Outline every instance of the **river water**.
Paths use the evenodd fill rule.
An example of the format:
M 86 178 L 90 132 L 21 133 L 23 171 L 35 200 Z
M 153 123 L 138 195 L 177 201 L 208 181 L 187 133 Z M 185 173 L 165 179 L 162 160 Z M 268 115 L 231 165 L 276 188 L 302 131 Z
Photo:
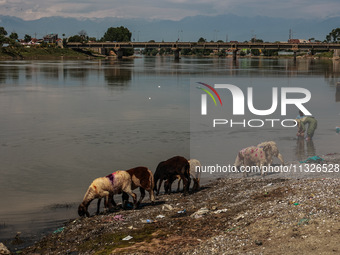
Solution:
M 77 217 L 77 206 L 81 201 L 88 186 L 92 180 L 118 170 L 143 165 L 154 171 L 160 161 L 179 154 L 190 159 L 190 83 L 193 79 L 203 81 L 217 78 L 256 88 L 263 84 L 309 88 L 313 96 L 308 108 L 318 120 L 318 127 L 312 144 L 298 143 L 293 129 L 287 132 L 273 128 L 266 128 L 261 132 L 245 129 L 228 130 L 228 145 L 225 150 L 225 161 L 232 164 L 239 149 L 266 140 L 275 140 L 286 161 L 300 160 L 310 156 L 338 152 L 340 137 L 335 131 L 335 127 L 340 125 L 340 84 L 337 91 L 336 85 L 340 78 L 340 63 L 332 60 L 300 59 L 295 63 L 290 59 L 238 59 L 236 63 L 229 58 L 183 58 L 177 61 L 170 57 L 142 57 L 128 60 L 46 61 L 0 61 L 0 158 L 1 166 L 0 189 L 0 241 L 14 237 L 19 230 L 23 236 L 35 236 L 58 229 L 64 221 Z M 203 181 L 222 176 L 203 175 Z M 297 111 L 293 112 L 290 117 L 295 118 Z

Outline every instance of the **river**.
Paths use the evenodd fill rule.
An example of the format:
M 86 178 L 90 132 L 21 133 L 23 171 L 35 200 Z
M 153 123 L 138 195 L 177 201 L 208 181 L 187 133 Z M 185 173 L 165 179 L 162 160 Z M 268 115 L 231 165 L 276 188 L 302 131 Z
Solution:
M 242 58 L 234 62 L 229 58 L 197 58 L 183 57 L 177 61 L 170 57 L 142 57 L 122 60 L 50 61 L 0 61 L 0 157 L 1 167 L 0 190 L 0 241 L 13 238 L 19 230 L 22 237 L 37 238 L 43 233 L 50 232 L 61 226 L 64 221 L 78 217 L 76 207 L 81 201 L 88 186 L 95 177 L 105 176 L 114 171 L 144 165 L 154 171 L 158 163 L 176 155 L 191 158 L 190 149 L 190 88 L 192 80 L 207 81 L 217 79 L 258 88 L 264 84 L 264 92 L 269 86 L 309 88 L 313 97 L 307 107 L 318 120 L 318 128 L 312 143 L 298 143 L 295 137 L 296 129 L 289 130 L 266 128 L 261 131 L 249 129 L 228 129 L 223 132 L 228 144 L 225 149 L 225 162 L 232 164 L 239 149 L 266 140 L 275 140 L 286 161 L 301 160 L 309 156 L 338 152 L 340 136 L 336 134 L 335 127 L 340 125 L 340 84 L 337 90 L 336 85 L 340 78 L 340 63 L 332 60 L 298 59 L 295 64 L 292 59 L 274 59 Z M 204 182 L 223 175 L 203 175 Z M 296 110 L 288 117 L 295 118 L 297 114 Z

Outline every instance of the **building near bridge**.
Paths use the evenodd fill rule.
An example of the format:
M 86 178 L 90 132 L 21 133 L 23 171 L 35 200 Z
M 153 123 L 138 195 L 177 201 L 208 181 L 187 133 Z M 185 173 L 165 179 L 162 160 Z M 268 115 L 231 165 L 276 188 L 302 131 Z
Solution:
M 295 44 L 304 43 L 309 43 L 309 41 L 304 39 L 290 39 L 289 38 L 288 43 L 297 43 Z
M 58 39 L 58 34 L 56 34 L 50 33 L 52 34 L 45 35 L 43 38 L 44 42 L 47 43 L 56 43 Z

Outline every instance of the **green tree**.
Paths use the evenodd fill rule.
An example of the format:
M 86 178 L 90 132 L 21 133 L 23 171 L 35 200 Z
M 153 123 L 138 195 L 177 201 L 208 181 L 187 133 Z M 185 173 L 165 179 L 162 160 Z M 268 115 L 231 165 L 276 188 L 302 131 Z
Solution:
M 79 35 L 75 35 L 73 36 L 72 36 L 68 38 L 68 42 L 83 42 L 83 38 Z
M 79 35 L 82 39 L 82 41 L 87 41 L 88 40 L 88 36 L 86 31 L 84 30 L 80 30 L 82 31 L 78 32 Z
M 219 50 L 217 53 L 218 56 L 221 57 L 225 57 L 226 55 L 226 51 L 224 50 Z
M 241 55 L 239 56 L 246 56 L 247 54 L 247 52 L 242 50 L 241 50 L 239 54 Z
M 262 51 L 265 56 L 278 56 L 278 50 L 273 50 L 263 49 Z
M 7 38 L 3 35 L 0 34 L 0 47 L 4 46 L 2 45 L 6 43 L 7 43 L 8 38 Z
M 107 31 L 101 39 L 101 41 L 110 41 L 123 42 L 127 42 L 131 41 L 131 39 L 132 33 L 126 28 L 122 26 L 118 27 L 111 27 L 107 29 Z
M 32 38 L 31 37 L 30 35 L 26 34 L 25 33 L 24 40 L 26 43 L 30 42 Z
M 192 50 L 190 49 L 185 48 L 181 50 L 181 54 L 184 55 L 192 55 Z
M 9 35 L 10 40 L 11 39 L 16 40 L 18 39 L 18 34 L 13 32 Z
M 4 27 L 0 27 L 0 35 L 6 36 L 7 34 L 7 32 Z
M 256 39 L 254 36 L 251 40 L 252 43 L 263 43 L 263 40 L 261 39 Z
M 8 38 L 6 38 L 7 32 L 4 28 L 5 27 L 0 27 L 0 47 L 2 47 L 4 43 L 7 43 Z
M 207 40 L 202 37 L 200 37 L 198 41 L 198 43 L 202 43 L 207 42 L 205 41 Z
M 251 54 L 255 56 L 259 56 L 260 54 L 260 50 L 258 49 L 251 49 Z
M 335 28 L 337 29 L 333 29 L 326 37 L 326 41 L 329 42 L 333 39 L 333 42 L 336 42 L 340 41 L 340 28 Z

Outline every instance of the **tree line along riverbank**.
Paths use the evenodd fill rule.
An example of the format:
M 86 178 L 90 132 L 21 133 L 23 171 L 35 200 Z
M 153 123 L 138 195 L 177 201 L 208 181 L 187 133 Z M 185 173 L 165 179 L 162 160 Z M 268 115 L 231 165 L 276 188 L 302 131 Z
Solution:
M 72 49 L 65 48 L 51 47 L 14 47 L 0 47 L 0 60 L 9 60 L 36 59 L 40 60 L 57 59 L 77 59 L 100 58 L 105 58 L 105 56 L 97 54 L 91 51 L 81 50 L 77 51 Z M 223 55 L 210 53 L 208 54 L 194 54 L 192 53 L 186 54 L 186 52 L 181 52 L 181 56 L 214 57 L 228 57 L 228 55 L 224 54 Z M 312 56 L 304 54 L 298 55 L 301 57 L 328 58 L 333 58 L 333 52 L 326 52 L 318 54 Z M 276 58 L 291 58 L 294 57 L 289 55 L 285 56 L 279 56 L 275 55 L 271 56 L 259 55 L 241 55 L 238 57 L 253 57 Z M 171 52 L 159 52 L 157 53 L 148 51 L 146 52 L 142 52 L 143 55 L 150 56 L 163 56 L 172 55 Z

